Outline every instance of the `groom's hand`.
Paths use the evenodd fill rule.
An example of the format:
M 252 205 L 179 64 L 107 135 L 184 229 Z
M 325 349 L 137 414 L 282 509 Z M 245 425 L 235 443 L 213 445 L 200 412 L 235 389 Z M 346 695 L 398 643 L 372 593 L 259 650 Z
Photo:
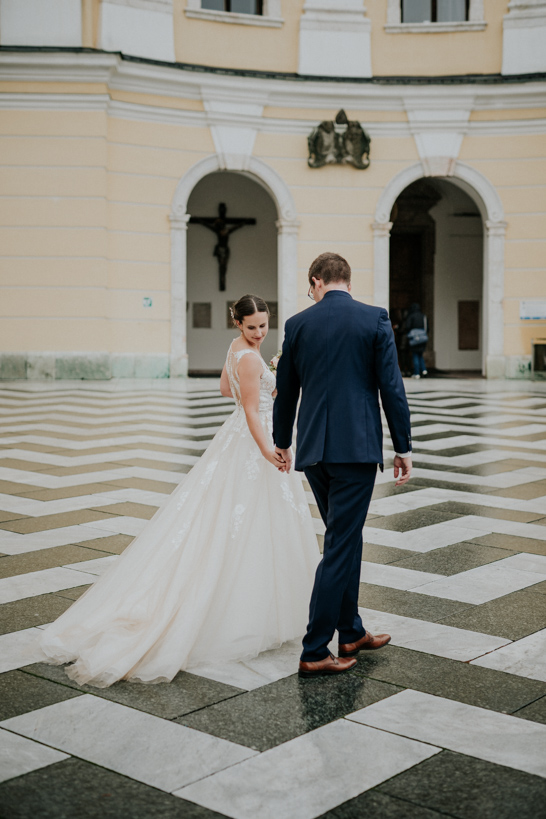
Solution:
M 286 449 L 282 449 L 278 447 L 275 447 L 275 450 L 285 462 L 285 471 L 288 473 L 290 470 L 292 465 L 293 459 L 292 448 Z
M 412 468 L 412 457 L 407 457 L 403 458 L 398 455 L 395 455 L 394 460 L 394 470 L 395 486 L 400 486 L 406 483 L 410 479 Z

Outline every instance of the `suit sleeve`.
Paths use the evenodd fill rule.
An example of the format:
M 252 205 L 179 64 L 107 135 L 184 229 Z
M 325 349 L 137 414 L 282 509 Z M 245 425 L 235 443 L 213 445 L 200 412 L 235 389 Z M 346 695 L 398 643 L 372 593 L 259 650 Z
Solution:
M 294 362 L 292 349 L 286 332 L 281 355 L 277 369 L 277 394 L 273 409 L 273 437 L 276 446 L 282 449 L 288 449 L 292 443 L 293 428 L 296 414 L 300 391 L 300 380 Z
M 404 387 L 399 367 L 394 335 L 387 311 L 383 309 L 380 313 L 378 324 L 375 353 L 375 365 L 382 405 L 386 416 L 395 452 L 406 453 L 412 450 L 410 414 Z

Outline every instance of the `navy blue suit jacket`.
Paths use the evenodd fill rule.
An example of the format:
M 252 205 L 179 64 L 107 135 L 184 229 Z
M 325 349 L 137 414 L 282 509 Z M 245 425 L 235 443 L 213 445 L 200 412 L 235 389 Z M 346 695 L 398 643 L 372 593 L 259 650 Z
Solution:
M 403 453 L 411 450 L 410 414 L 398 363 L 393 331 L 386 310 L 355 301 L 347 291 L 333 290 L 327 292 L 320 302 L 292 317 L 286 322 L 283 348 L 277 371 L 277 394 L 273 411 L 275 445 L 284 450 L 291 445 L 293 428 L 300 392 L 301 396 L 297 430 L 296 471 L 315 463 L 383 463 L 382 446 L 382 430 L 379 403 L 380 394 L 395 451 Z

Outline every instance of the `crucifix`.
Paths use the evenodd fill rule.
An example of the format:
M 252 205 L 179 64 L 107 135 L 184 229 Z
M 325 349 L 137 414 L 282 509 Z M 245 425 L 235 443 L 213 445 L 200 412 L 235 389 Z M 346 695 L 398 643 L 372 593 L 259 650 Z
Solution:
M 227 267 L 230 254 L 230 249 L 228 245 L 229 237 L 232 233 L 247 225 L 256 225 L 256 218 L 243 218 L 227 217 L 226 214 L 227 209 L 225 203 L 220 203 L 218 207 L 218 216 L 214 217 L 199 217 L 191 216 L 189 222 L 191 224 L 199 224 L 216 233 L 217 241 L 212 254 L 218 259 L 219 273 L 219 291 L 225 291 L 226 287 L 226 279 Z

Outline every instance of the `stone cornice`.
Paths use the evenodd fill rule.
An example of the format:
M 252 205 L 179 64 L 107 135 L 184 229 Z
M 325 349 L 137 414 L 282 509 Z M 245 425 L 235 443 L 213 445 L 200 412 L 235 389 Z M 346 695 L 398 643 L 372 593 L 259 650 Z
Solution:
M 179 66 L 139 60 L 128 60 L 117 54 L 88 50 L 30 50 L 0 50 L 0 79 L 4 81 L 41 83 L 56 82 L 95 84 L 101 83 L 112 89 L 149 95 L 204 101 L 207 112 L 188 111 L 143 104 L 112 101 L 105 95 L 87 94 L 1 94 L 1 107 L 82 107 L 88 110 L 107 107 L 112 114 L 129 118 L 208 125 L 239 125 L 269 132 L 307 134 L 315 123 L 313 115 L 306 119 L 260 117 L 252 113 L 252 106 L 271 106 L 290 109 L 337 109 L 404 112 L 413 108 L 431 112 L 430 123 L 423 119 L 421 127 L 431 131 L 439 127 L 435 113 L 439 108 L 455 112 L 460 109 L 489 110 L 544 108 L 546 96 L 546 78 L 517 83 L 509 81 L 493 85 L 469 83 L 451 86 L 449 96 L 435 83 L 424 85 L 361 83 L 350 80 L 333 83 L 318 79 L 297 81 L 291 78 L 247 76 L 183 69 Z M 525 119 L 469 122 L 468 134 L 544 132 L 544 120 Z M 410 133 L 407 122 L 367 122 L 366 127 L 372 135 L 399 135 Z M 212 103 L 220 100 L 232 109 L 228 114 L 217 111 Z

